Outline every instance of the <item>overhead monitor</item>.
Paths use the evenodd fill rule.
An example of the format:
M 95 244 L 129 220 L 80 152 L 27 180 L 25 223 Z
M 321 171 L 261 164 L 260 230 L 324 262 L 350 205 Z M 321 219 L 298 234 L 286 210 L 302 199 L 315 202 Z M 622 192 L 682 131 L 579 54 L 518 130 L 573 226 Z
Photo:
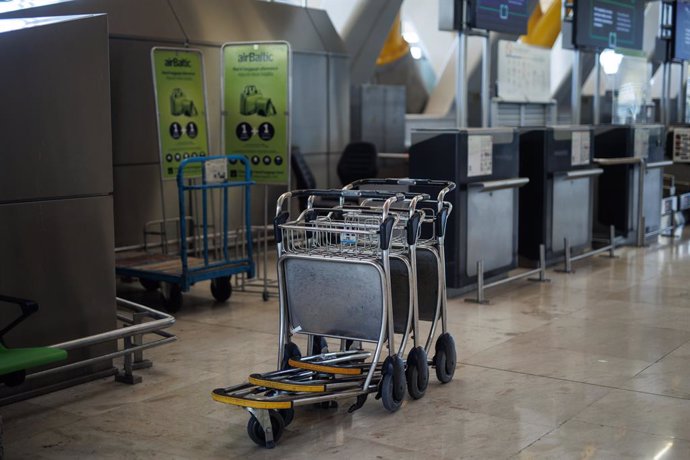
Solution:
M 573 43 L 576 47 L 596 50 L 622 48 L 641 50 L 643 45 L 643 36 L 645 0 L 577 0 L 574 5 L 574 24 Z
M 672 56 L 674 60 L 681 61 L 690 60 L 690 0 L 679 0 L 674 4 L 673 23 L 673 33 Z
M 512 34 L 521 35 L 527 33 L 527 25 L 532 9 L 535 4 L 535 0 L 468 0 L 468 25 L 473 28 Z

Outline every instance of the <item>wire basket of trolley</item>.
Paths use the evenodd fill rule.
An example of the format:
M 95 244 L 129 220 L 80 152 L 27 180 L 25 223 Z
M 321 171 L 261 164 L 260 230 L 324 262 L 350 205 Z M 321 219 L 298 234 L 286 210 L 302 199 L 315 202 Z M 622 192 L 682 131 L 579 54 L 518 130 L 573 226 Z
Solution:
M 395 326 L 391 280 L 391 263 L 409 251 L 408 238 L 417 237 L 419 231 L 407 224 L 421 221 L 421 213 L 416 219 L 412 204 L 429 196 L 413 199 L 401 193 L 360 190 L 305 190 L 284 193 L 278 200 L 274 222 L 277 247 L 280 312 L 278 371 L 251 375 L 246 384 L 213 390 L 213 397 L 216 401 L 247 408 L 252 415 L 248 425 L 249 436 L 259 445 L 272 447 L 294 416 L 294 407 L 349 398 L 358 399 L 349 411 L 362 407 L 369 393 L 377 393 L 386 409 L 393 412 L 400 407 L 406 390 L 405 366 L 395 347 Z M 290 198 L 309 197 L 309 207 L 293 219 L 284 207 Z M 303 358 L 292 338 L 296 333 L 308 336 L 308 349 L 320 352 Z M 324 336 L 341 340 L 341 351 L 329 352 L 319 343 Z M 411 317 L 409 310 L 403 314 L 405 326 L 399 328 L 405 341 Z M 336 206 L 314 205 L 314 200 L 339 200 Z M 374 350 L 358 346 L 347 350 L 346 344 L 370 343 Z M 390 210 L 395 203 L 402 206 L 407 202 L 406 211 Z M 362 204 L 362 200 L 371 200 L 375 205 Z

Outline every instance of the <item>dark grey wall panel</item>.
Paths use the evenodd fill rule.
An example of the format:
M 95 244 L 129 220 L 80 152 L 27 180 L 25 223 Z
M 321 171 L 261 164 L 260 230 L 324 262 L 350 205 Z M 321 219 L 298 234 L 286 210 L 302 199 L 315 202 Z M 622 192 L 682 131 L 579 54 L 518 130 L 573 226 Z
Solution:
M 113 164 L 118 165 L 159 163 L 159 158 L 155 102 L 151 64 L 151 49 L 156 46 L 164 46 L 163 42 L 157 42 L 111 38 L 110 43 L 110 60 L 113 142 Z
M 0 172 L 0 202 L 94 194 L 112 193 L 112 166 L 110 126 L 110 88 L 108 66 L 107 20 L 105 16 L 93 16 L 87 18 L 57 23 L 15 31 L 0 33 L 0 53 L 5 71 L 0 72 L 0 84 L 3 108 L 0 112 L 0 123 L 3 145 Z
M 0 293 L 34 300 L 39 303 L 40 310 L 5 337 L 7 345 L 11 347 L 44 346 L 116 329 L 112 196 L 0 205 L 0 269 Z M 53 383 L 62 379 L 109 368 L 111 362 L 103 362 L 92 367 L 46 378 L 41 382 L 32 382 L 33 386 L 43 383 Z M 110 343 L 85 350 L 69 352 L 69 362 L 114 350 L 114 344 Z M 17 310 L 4 303 L 0 309 L 0 324 L 6 324 L 17 315 Z M 2 388 L 0 395 L 8 393 Z
M 327 138 L 328 134 L 328 87 L 327 68 L 328 64 L 327 57 L 323 55 L 293 53 L 293 59 L 292 112 L 293 116 L 292 123 L 292 144 L 300 147 L 302 153 L 317 152 L 324 152 L 328 150 Z

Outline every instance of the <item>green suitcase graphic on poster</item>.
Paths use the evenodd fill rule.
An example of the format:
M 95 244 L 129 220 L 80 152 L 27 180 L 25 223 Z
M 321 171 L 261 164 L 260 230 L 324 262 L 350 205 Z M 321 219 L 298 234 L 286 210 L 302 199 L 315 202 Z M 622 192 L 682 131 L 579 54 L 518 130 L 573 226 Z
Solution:
M 246 85 L 240 96 L 240 114 L 246 116 L 256 114 L 265 117 L 271 116 L 276 114 L 276 110 L 270 98 L 263 96 L 260 90 L 259 90 L 253 85 Z
M 198 115 L 198 112 L 195 106 L 194 101 L 186 97 L 185 93 L 179 88 L 175 88 L 172 92 L 170 97 L 171 113 L 174 116 L 184 115 L 188 117 L 192 117 Z

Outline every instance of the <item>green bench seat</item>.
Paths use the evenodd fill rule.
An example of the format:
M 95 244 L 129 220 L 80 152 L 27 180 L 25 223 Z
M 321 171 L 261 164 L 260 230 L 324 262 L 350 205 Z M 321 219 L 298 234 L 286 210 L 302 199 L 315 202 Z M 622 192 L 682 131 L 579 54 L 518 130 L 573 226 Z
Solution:
M 67 359 L 67 352 L 61 349 L 44 347 L 26 348 L 8 348 L 4 341 L 4 335 L 28 317 L 38 311 L 38 305 L 35 301 L 0 295 L 0 302 L 14 304 L 20 306 L 22 311 L 21 315 L 0 331 L 0 382 L 8 386 L 16 386 L 24 382 L 27 370 Z
M 60 349 L 43 347 L 33 348 L 17 348 L 9 349 L 0 345 L 0 376 L 41 366 L 64 360 L 67 358 L 67 351 Z

